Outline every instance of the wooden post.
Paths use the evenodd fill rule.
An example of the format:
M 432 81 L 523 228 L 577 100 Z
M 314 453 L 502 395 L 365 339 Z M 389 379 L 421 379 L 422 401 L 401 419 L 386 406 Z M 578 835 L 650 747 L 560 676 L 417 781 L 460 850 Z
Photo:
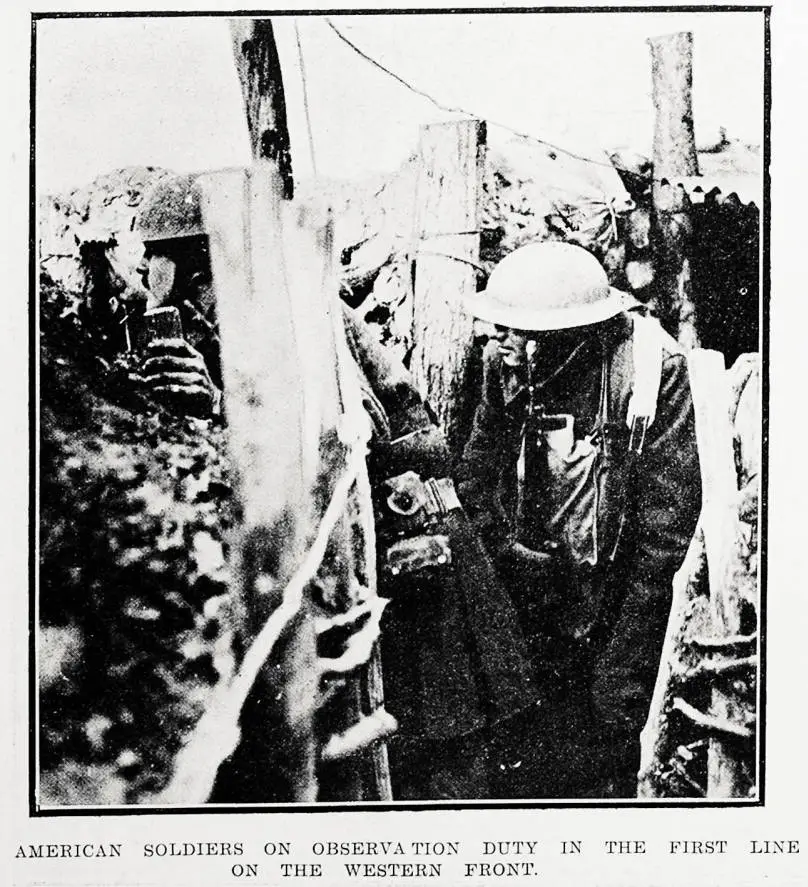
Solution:
M 473 335 L 473 318 L 462 308 L 461 299 L 476 292 L 479 257 L 480 199 L 482 171 L 486 141 L 485 123 L 474 119 L 423 126 L 420 144 L 420 169 L 417 187 L 416 228 L 417 238 L 413 312 L 413 350 L 411 367 L 414 377 L 437 413 L 454 454 L 462 447 L 470 419 L 468 398 L 464 392 L 469 353 Z
M 314 233 L 294 232 L 281 198 L 282 185 L 274 167 L 267 163 L 251 172 L 236 171 L 203 177 L 206 219 L 216 289 L 228 423 L 228 446 L 236 480 L 234 487 L 242 516 L 232 541 L 236 581 L 243 608 L 243 634 L 248 645 L 271 614 L 283 604 L 285 587 L 303 557 L 317 516 L 304 503 L 311 503 L 318 460 L 319 430 L 313 420 L 309 391 L 321 381 L 307 369 L 295 313 L 306 284 L 322 287 L 309 267 L 328 267 L 329 257 L 320 252 Z M 239 801 L 280 800 L 311 801 L 316 800 L 315 745 L 312 721 L 317 690 L 315 634 L 306 596 L 292 618 L 269 665 L 260 671 L 242 718 L 243 743 L 229 778 Z M 282 262 L 272 261 L 272 256 L 287 256 L 296 273 L 285 273 Z M 221 798 L 227 799 L 228 785 L 223 780 Z
M 230 383 L 254 390 L 270 367 L 277 391 L 286 390 L 286 405 L 276 407 L 281 412 L 273 433 L 261 430 L 268 420 L 267 403 L 232 433 L 243 435 L 243 459 L 265 465 L 261 481 L 254 468 L 251 489 L 242 488 L 250 501 L 253 496 L 268 496 L 274 484 L 280 491 L 303 471 L 304 481 L 291 499 L 303 515 L 287 514 L 289 538 L 287 549 L 295 559 L 295 536 L 311 532 L 304 503 L 312 501 L 312 470 L 323 470 L 323 457 L 317 441 L 296 439 L 298 425 L 316 436 L 340 423 L 339 406 L 347 395 L 337 383 L 340 363 L 335 340 L 344 337 L 339 312 L 329 303 L 333 244 L 330 232 L 313 240 L 313 225 L 306 230 L 303 211 L 275 206 L 271 214 L 275 225 L 268 230 L 254 218 L 255 228 L 263 233 L 256 246 L 264 250 L 262 263 L 275 269 L 271 272 L 255 267 L 250 283 L 261 290 L 262 298 L 276 303 L 274 310 L 256 301 L 248 312 L 244 303 L 229 305 L 229 313 L 240 318 L 244 333 L 235 322 L 230 325 L 232 342 L 223 348 L 237 364 L 237 374 L 231 369 Z M 377 741 L 358 758 L 314 771 L 316 752 L 312 726 L 314 699 L 318 692 L 318 667 L 312 623 L 305 606 L 287 638 L 281 670 L 266 674 L 265 699 L 281 701 L 277 711 L 267 711 L 258 704 L 257 712 L 266 727 L 258 754 L 268 761 L 279 754 L 288 757 L 288 769 L 308 792 L 317 791 L 318 774 L 320 794 L 330 800 L 390 800 L 389 771 L 385 747 Z M 271 168 L 282 197 L 290 201 L 294 191 L 282 75 L 270 19 L 233 19 L 230 23 L 235 59 L 243 93 L 254 158 Z M 366 713 L 380 709 L 383 696 L 378 650 L 374 651 L 370 665 L 348 680 L 355 692 L 339 714 L 346 726 L 355 724 Z M 267 348 L 254 341 L 257 363 L 245 379 L 241 370 L 248 348 L 247 326 L 252 337 L 256 327 L 267 340 Z M 344 515 L 332 538 L 340 556 L 350 560 L 350 529 Z M 271 597 L 258 604 L 257 617 L 260 623 L 280 601 Z M 345 612 L 358 602 L 342 598 L 329 604 Z M 309 275 L 308 283 L 295 289 L 294 282 Z M 297 453 L 297 461 L 282 458 L 285 452 Z M 365 573 L 375 570 L 375 561 L 362 567 Z M 272 446 L 262 447 L 264 437 L 269 441 L 279 434 Z M 369 494 L 359 508 L 371 509 Z M 270 553 L 259 549 L 257 556 L 259 562 Z M 279 457 L 273 461 L 272 448 L 279 447 Z M 294 291 L 295 305 L 284 301 Z M 331 311 L 330 329 L 322 324 Z M 372 517 L 364 535 L 373 533 Z M 236 285 L 230 299 L 238 299 Z M 281 313 L 272 321 L 272 310 Z
M 238 575 L 249 638 L 279 603 L 279 588 L 256 594 L 255 584 L 273 555 L 268 537 L 279 518 L 278 514 L 248 515 L 259 504 L 253 497 L 272 488 L 274 479 L 280 484 L 269 501 L 299 501 L 310 494 L 300 473 L 305 444 L 286 429 L 297 426 L 299 401 L 270 401 L 251 416 L 246 395 L 271 363 L 277 386 L 301 384 L 293 352 L 289 312 L 278 295 L 286 289 L 278 274 L 275 281 L 265 281 L 239 297 L 237 284 L 229 288 L 217 280 L 217 297 L 222 337 L 231 447 L 241 479 L 240 496 L 246 520 L 236 546 Z M 265 755 L 264 766 L 276 766 L 280 774 L 276 791 L 298 801 L 316 798 L 315 755 L 312 724 L 313 690 L 300 684 L 314 671 L 316 654 L 313 625 L 302 609 L 289 632 L 277 668 L 263 670 L 258 682 L 263 685 L 251 698 L 247 713 L 265 722 L 259 735 L 245 737 L 258 744 L 258 757 Z M 281 69 L 270 19 L 230 19 L 234 58 L 242 91 L 253 157 L 265 160 L 284 197 L 291 200 L 293 193 L 290 147 Z M 284 548 L 285 562 L 278 565 L 275 582 L 282 578 L 301 555 L 303 529 L 291 517 L 290 538 Z M 269 339 L 248 366 L 244 337 L 256 324 L 264 328 Z M 256 436 L 257 425 L 250 427 L 268 409 L 290 413 L 272 418 L 280 438 L 267 431 Z M 267 242 L 280 239 L 279 210 L 275 208 L 272 226 L 261 231 Z M 271 200 L 256 181 L 257 190 L 247 205 Z M 257 291 L 275 305 L 250 304 Z M 293 482 L 298 499 L 283 497 L 283 492 Z M 256 774 L 255 789 L 262 792 L 265 780 Z M 244 421 L 239 421 L 239 401 L 245 401 Z M 277 698 L 281 705 L 267 706 L 264 700 Z M 274 320 L 268 315 L 281 312 Z
M 257 159 L 266 159 L 275 162 L 282 181 L 284 196 L 289 200 L 293 195 L 293 183 L 289 136 L 282 76 L 272 24 L 269 19 L 245 18 L 229 20 L 235 60 L 245 105 L 253 156 Z
M 693 125 L 692 102 L 692 35 L 689 31 L 648 39 L 651 52 L 653 101 L 656 110 L 653 153 L 654 175 L 653 199 L 657 232 L 657 292 L 654 306 L 665 326 L 687 347 L 698 347 L 698 339 L 695 308 L 692 299 L 688 252 L 692 229 L 688 211 L 691 203 L 683 188 L 662 183 L 661 179 L 698 175 L 698 167 Z

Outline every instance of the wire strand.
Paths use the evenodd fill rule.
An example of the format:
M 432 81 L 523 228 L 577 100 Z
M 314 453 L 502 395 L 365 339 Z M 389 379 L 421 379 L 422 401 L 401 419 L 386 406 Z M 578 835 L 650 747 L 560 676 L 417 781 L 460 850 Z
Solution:
M 303 103 L 307 129 L 310 156 L 314 177 L 318 178 L 312 125 L 309 104 L 307 78 L 305 65 L 297 19 L 295 19 L 294 24 L 302 87 Z
M 635 171 L 615 164 L 607 160 L 600 160 L 580 154 L 570 149 L 542 139 L 531 134 L 522 132 L 507 125 L 488 118 L 483 118 L 463 108 L 445 105 L 423 90 L 415 86 L 367 54 L 342 33 L 333 23 L 330 18 L 325 17 L 325 21 L 338 38 L 366 61 L 396 81 L 410 91 L 427 100 L 438 109 L 447 113 L 456 114 L 477 119 L 485 119 L 488 124 L 509 132 L 521 138 L 531 141 L 578 160 L 633 175 L 638 175 Z

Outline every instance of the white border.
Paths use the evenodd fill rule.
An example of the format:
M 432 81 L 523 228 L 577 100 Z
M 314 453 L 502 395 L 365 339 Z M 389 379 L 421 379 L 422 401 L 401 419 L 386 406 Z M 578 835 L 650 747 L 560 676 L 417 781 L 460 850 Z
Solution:
M 295 862 L 315 862 L 311 844 L 319 840 L 458 840 L 468 847 L 467 859 L 482 859 L 479 848 L 483 840 L 538 840 L 540 853 L 535 858 L 544 884 L 617 885 L 795 885 L 805 883 L 808 842 L 804 804 L 806 797 L 804 674 L 808 673 L 804 575 L 806 478 L 803 429 L 804 373 L 797 358 L 804 354 L 805 152 L 804 117 L 808 12 L 799 0 L 776 0 L 772 17 L 773 67 L 772 148 L 772 294 L 770 316 L 770 473 L 768 563 L 768 655 L 766 805 L 749 809 L 620 809 L 486 810 L 333 814 L 327 811 L 308 813 L 99 816 L 28 819 L 27 721 L 28 717 L 27 644 L 28 624 L 27 545 L 27 394 L 28 188 L 28 52 L 31 9 L 54 10 L 52 5 L 8 4 L 2 9 L 4 141 L 9 144 L 2 191 L 9 205 L 4 217 L 3 255 L 5 315 L 2 331 L 4 442 L 0 533 L 6 610 L 2 626 L 2 711 L 12 715 L 1 720 L 7 791 L 2 809 L 5 840 L 0 843 L 1 881 L 17 885 L 217 885 L 237 883 L 224 859 L 148 860 L 141 855 L 143 843 L 162 841 L 243 841 L 246 851 L 240 862 L 256 861 L 261 873 L 252 883 L 279 883 L 277 863 L 260 850 L 265 842 L 287 840 L 295 845 Z M 125 844 L 125 863 L 33 860 L 14 863 L 16 844 L 116 841 Z M 684 838 L 730 840 L 730 849 L 725 856 L 671 857 L 664 852 L 665 841 Z M 800 840 L 800 855 L 749 855 L 749 840 Z M 614 857 L 603 853 L 602 842 L 611 839 L 646 840 L 646 855 Z M 338 858 L 315 884 L 347 884 Z M 584 855 L 564 858 L 556 852 L 559 841 L 583 840 Z M 62 4 L 65 11 L 116 9 L 111 3 Z M 489 884 L 492 880 L 455 877 L 449 872 L 436 883 Z M 190 11 L 211 8 L 210 4 L 177 2 L 170 7 Z M 129 4 L 129 8 L 154 9 L 158 4 Z M 239 8 L 267 8 L 245 1 Z

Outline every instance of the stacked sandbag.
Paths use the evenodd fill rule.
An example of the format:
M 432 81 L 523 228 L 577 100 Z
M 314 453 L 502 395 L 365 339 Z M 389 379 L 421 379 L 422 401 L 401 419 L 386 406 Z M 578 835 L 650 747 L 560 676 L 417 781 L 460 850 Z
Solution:
M 165 170 L 149 167 L 130 167 L 100 176 L 88 185 L 63 194 L 45 196 L 40 200 L 38 233 L 40 272 L 68 292 L 80 294 L 87 300 L 110 300 L 124 302 L 146 298 L 141 282 L 135 271 L 143 252 L 143 244 L 132 229 L 137 210 L 144 193 L 155 183 L 170 173 Z
M 622 172 L 629 161 L 637 166 L 636 183 L 644 182 L 651 169 L 640 157 L 626 152 L 585 160 L 578 156 L 524 137 L 513 137 L 496 150 L 489 151 L 484 183 L 482 259 L 488 270 L 509 252 L 528 242 L 558 240 L 577 244 L 593 252 L 605 267 L 612 285 L 632 292 L 644 301 L 653 282 L 650 230 L 650 196 Z

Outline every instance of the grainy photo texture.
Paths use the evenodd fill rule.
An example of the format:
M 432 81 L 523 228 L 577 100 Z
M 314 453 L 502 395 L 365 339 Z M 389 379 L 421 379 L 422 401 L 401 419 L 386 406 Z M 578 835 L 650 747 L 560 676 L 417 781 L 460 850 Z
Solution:
M 566 11 L 496 13 L 114 16 L 34 16 L 35 272 L 36 379 L 32 668 L 32 813 L 127 808 L 381 807 L 746 802 L 761 801 L 762 598 L 767 292 L 765 11 Z

